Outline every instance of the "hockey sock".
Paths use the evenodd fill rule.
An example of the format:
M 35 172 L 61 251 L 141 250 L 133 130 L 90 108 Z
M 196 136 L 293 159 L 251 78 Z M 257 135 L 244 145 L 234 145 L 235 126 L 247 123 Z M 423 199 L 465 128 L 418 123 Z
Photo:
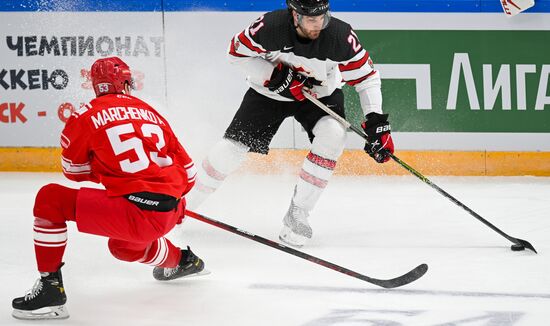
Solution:
M 336 165 L 336 161 L 342 153 L 345 142 L 346 135 L 346 131 L 337 121 L 327 116 L 320 119 L 315 126 L 313 130 L 315 137 L 312 143 L 311 150 L 304 161 L 302 168 L 299 174 L 299 178 L 295 188 L 293 199 L 294 204 L 299 207 L 310 211 L 314 207 L 332 175 Z
M 324 158 L 311 152 L 310 151 L 304 162 L 299 174 L 299 178 L 296 185 L 293 201 L 296 205 L 309 211 L 313 208 L 327 184 L 330 177 L 331 176 L 336 165 L 336 161 Z
M 156 266 L 169 268 L 173 268 L 177 266 L 181 258 L 181 250 L 175 246 L 166 238 L 162 237 L 152 242 L 152 244 L 145 250 L 145 254 L 142 259 L 139 260 L 140 263 Z
M 35 217 L 33 233 L 35 251 L 38 269 L 41 272 L 53 272 L 57 271 L 61 264 L 67 241 L 67 226 L 65 221 L 71 220 L 75 221 L 75 213 L 77 190 L 54 184 L 48 184 L 40 189 L 36 197 L 33 212 Z
M 247 146 L 226 138 L 224 138 L 216 144 L 203 161 L 198 171 L 194 189 L 186 196 L 187 200 L 187 208 L 194 211 L 207 197 L 218 189 L 228 175 L 238 169 L 244 160 L 249 149 Z
M 33 232 L 34 244 L 38 270 L 41 272 L 53 272 L 57 271 L 61 264 L 67 241 L 67 227 L 65 223 L 51 224 L 53 223 L 41 223 L 40 219 L 36 219 L 34 225 Z

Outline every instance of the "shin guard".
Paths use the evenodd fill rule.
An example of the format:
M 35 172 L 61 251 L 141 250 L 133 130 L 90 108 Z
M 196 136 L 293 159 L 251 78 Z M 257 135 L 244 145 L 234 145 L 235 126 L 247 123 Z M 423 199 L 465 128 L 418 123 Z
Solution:
M 312 143 L 311 150 L 308 154 L 299 173 L 299 178 L 297 183 L 292 201 L 295 205 L 308 211 L 314 207 L 333 173 L 336 166 L 336 162 L 343 150 L 345 144 L 346 134 L 345 128 L 332 118 L 327 115 L 318 121 L 313 130 L 315 136 Z
M 249 149 L 247 146 L 230 139 L 224 138 L 216 144 L 203 161 L 198 171 L 194 189 L 186 196 L 187 200 L 187 207 L 192 210 L 196 209 L 211 194 L 216 191 L 223 182 L 227 176 L 237 170 L 245 159 Z
M 33 211 L 35 216 L 34 227 L 34 243 L 38 269 L 41 272 L 53 272 L 57 271 L 61 264 L 67 240 L 67 226 L 65 222 L 75 220 L 77 190 L 54 184 L 48 184 L 40 189 L 36 197 Z

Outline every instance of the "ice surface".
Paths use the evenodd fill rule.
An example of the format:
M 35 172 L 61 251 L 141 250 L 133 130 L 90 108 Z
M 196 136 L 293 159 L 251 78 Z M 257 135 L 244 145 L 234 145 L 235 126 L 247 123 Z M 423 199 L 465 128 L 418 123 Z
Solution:
M 160 284 L 151 277 L 151 267 L 118 261 L 110 256 L 104 238 L 78 233 L 74 224 L 69 224 L 69 237 L 63 272 L 71 317 L 66 321 L 22 322 L 11 318 L 11 300 L 29 289 L 37 277 L 32 237 L 32 208 L 35 194 L 42 185 L 52 182 L 78 187 L 58 174 L 36 173 L 0 173 L 0 217 L 4 224 L 0 231 L 0 275 L 2 282 L 0 314 L 0 325 L 305 325 L 549 325 L 550 318 L 550 178 L 526 177 L 432 177 L 433 181 L 508 234 L 531 242 L 540 253 L 511 251 L 509 242 L 423 183 L 411 176 L 399 177 L 333 177 L 310 219 L 315 235 L 303 251 L 372 277 L 389 278 L 402 274 L 421 263 L 427 263 L 431 268 L 423 278 L 402 288 L 385 290 L 190 218 L 184 224 L 183 232 L 170 234 L 179 245 L 189 245 L 205 262 L 212 275 Z M 276 241 L 292 193 L 295 176 L 233 175 L 198 211 L 218 220 Z

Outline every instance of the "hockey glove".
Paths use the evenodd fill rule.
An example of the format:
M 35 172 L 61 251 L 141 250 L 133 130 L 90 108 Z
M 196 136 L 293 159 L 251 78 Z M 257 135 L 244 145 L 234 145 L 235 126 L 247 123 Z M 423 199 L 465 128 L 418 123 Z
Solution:
M 294 100 L 301 101 L 306 100 L 302 93 L 303 87 L 310 88 L 313 86 L 311 79 L 297 72 L 290 67 L 283 64 L 279 63 L 274 69 L 269 81 L 264 84 L 269 90 L 284 97 Z
M 387 162 L 390 158 L 389 153 L 394 154 L 394 146 L 391 134 L 391 128 L 388 120 L 388 114 L 380 114 L 372 112 L 366 115 L 366 121 L 362 123 L 362 127 L 367 136 L 367 141 L 364 148 L 365 152 L 371 156 L 376 162 L 381 163 Z

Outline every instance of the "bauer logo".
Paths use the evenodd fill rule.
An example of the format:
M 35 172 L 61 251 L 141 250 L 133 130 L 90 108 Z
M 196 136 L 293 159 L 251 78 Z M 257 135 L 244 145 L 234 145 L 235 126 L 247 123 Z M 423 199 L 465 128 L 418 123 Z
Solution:
M 376 133 L 382 133 L 390 130 L 390 125 L 386 125 L 384 126 L 380 126 L 376 128 Z
M 150 206 L 159 206 L 159 201 L 156 201 L 142 198 L 137 196 L 131 195 L 130 194 L 127 198 L 131 201 L 142 204 Z

